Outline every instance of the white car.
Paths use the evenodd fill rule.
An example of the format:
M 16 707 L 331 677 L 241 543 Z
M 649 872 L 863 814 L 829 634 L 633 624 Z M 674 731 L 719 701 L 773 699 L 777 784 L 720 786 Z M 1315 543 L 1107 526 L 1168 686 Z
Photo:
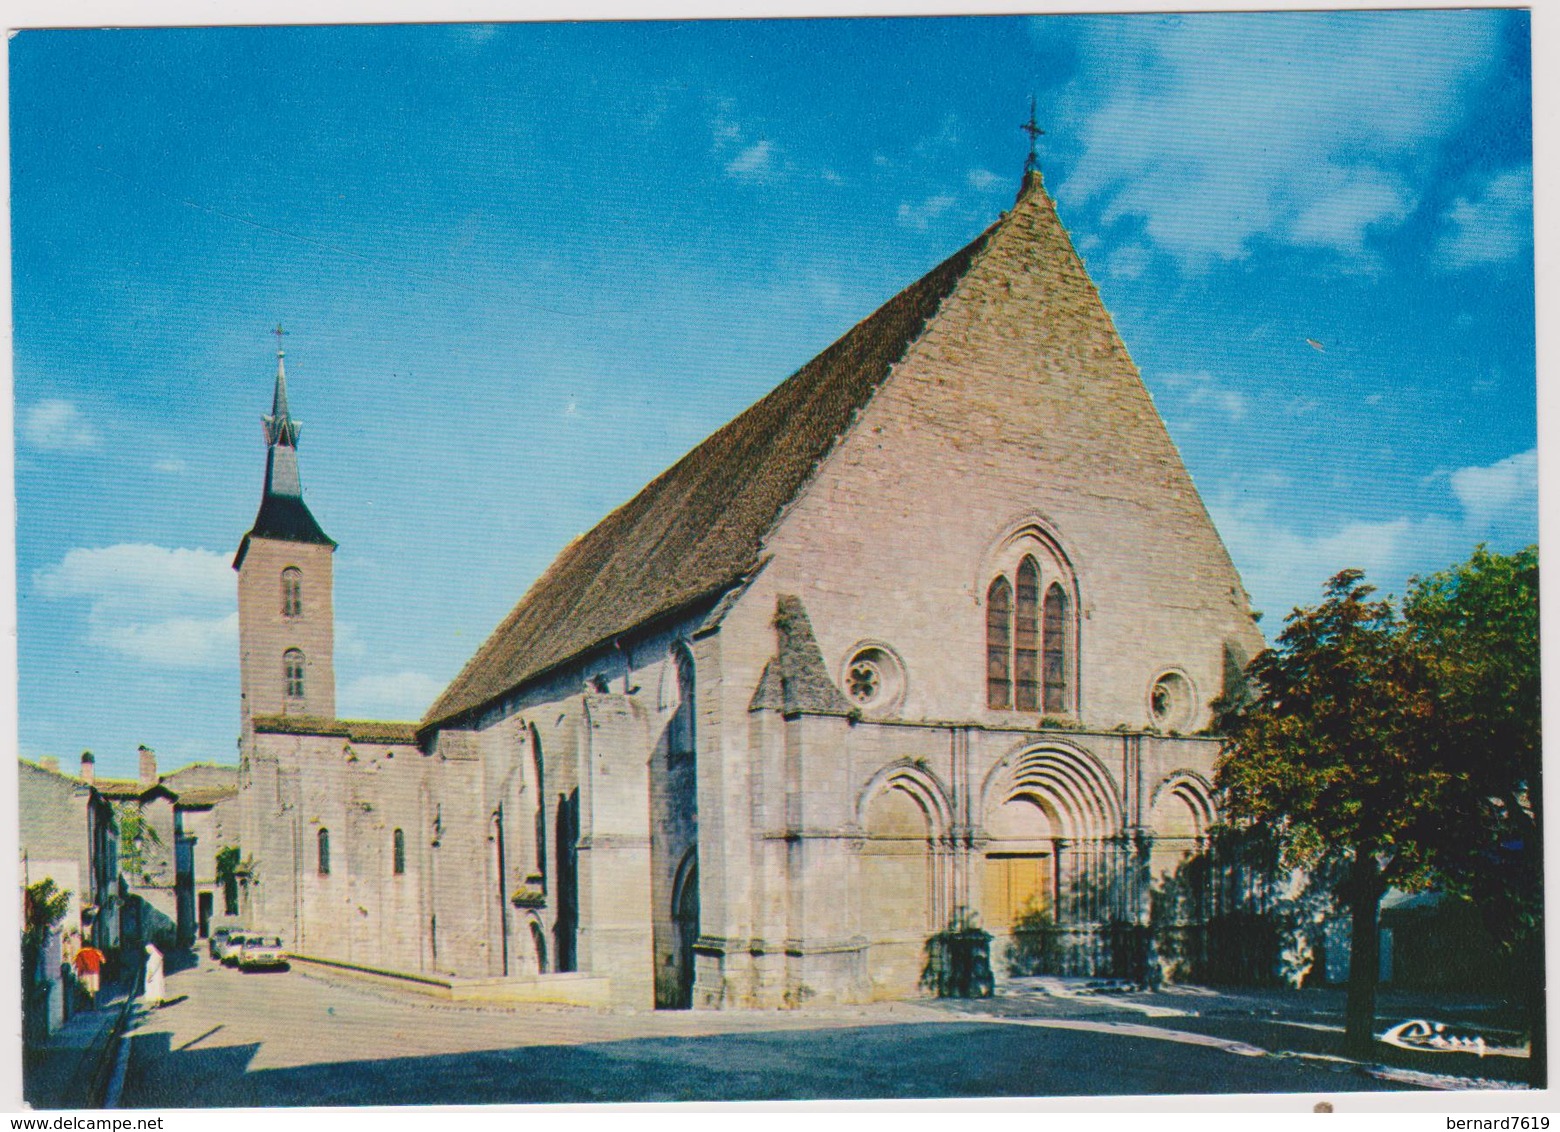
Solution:
M 243 931 L 232 931 L 221 944 L 219 955 L 220 960 L 224 965 L 233 966 L 237 964 L 240 951 L 245 941 L 252 937 L 254 933 Z
M 238 951 L 237 964 L 240 969 L 246 971 L 270 968 L 284 968 L 288 966 L 287 956 L 283 949 L 280 937 L 254 934 L 245 935 Z

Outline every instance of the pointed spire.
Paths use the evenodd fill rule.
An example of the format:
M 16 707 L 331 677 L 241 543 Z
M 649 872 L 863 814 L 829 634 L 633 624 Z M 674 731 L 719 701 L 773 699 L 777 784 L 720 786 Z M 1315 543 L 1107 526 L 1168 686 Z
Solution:
M 262 417 L 265 427 L 268 447 L 283 446 L 296 447 L 301 425 L 291 420 L 288 408 L 284 359 L 285 354 L 280 344 L 281 337 L 286 333 L 279 324 L 273 332 L 278 337 L 277 360 L 277 370 L 271 415 Z
M 321 529 L 303 501 L 298 462 L 297 445 L 301 425 L 291 418 L 287 398 L 284 352 L 279 344 L 285 332 L 279 325 L 274 332 L 278 337 L 277 369 L 271 414 L 263 416 L 267 447 L 266 473 L 261 505 L 253 527 L 241 542 L 234 564 L 235 570 L 242 565 L 251 539 L 257 537 L 297 542 L 337 545 Z

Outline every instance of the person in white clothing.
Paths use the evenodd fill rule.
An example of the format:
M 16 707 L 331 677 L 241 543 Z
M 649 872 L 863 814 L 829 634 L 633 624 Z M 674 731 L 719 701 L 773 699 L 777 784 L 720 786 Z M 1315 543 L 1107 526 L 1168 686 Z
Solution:
M 154 1009 L 163 1005 L 166 995 L 163 955 L 155 945 L 148 943 L 146 947 L 147 956 L 145 970 L 143 995 L 148 1006 Z

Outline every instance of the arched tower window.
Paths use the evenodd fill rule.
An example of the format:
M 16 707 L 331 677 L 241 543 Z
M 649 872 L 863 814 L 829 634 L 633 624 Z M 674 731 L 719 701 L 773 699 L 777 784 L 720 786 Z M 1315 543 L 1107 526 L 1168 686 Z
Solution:
M 668 762 L 678 763 L 694 758 L 696 727 L 696 692 L 694 660 L 687 647 L 680 644 L 673 649 L 677 683 L 678 705 L 668 726 L 667 739 Z
M 536 798 L 534 814 L 534 862 L 535 874 L 539 879 L 542 892 L 546 894 L 548 885 L 547 868 L 546 820 L 546 791 L 544 754 L 537 730 L 533 724 L 529 730 Z
M 1020 563 L 1016 577 L 1014 612 L 1014 707 L 1021 711 L 1038 711 L 1040 704 L 1039 654 L 1040 640 L 1040 570 L 1034 559 L 1027 556 Z
M 296 617 L 302 615 L 302 571 L 295 567 L 288 567 L 281 572 L 282 613 L 284 617 Z
M 1011 588 L 1005 576 L 999 576 L 990 584 L 987 594 L 987 682 L 988 706 L 997 709 L 1006 709 L 1012 706 L 1011 652 L 1012 594 Z
M 1070 665 L 1070 653 L 1068 637 L 1068 599 L 1060 584 L 1053 583 L 1046 592 L 1043 611 L 1043 647 L 1044 711 L 1048 714 L 1063 714 L 1069 711 L 1069 696 L 1068 676 Z
M 317 870 L 319 875 L 328 876 L 331 872 L 330 845 L 328 829 L 321 828 L 317 835 Z
M 393 875 L 404 875 L 406 871 L 405 837 L 403 829 L 397 828 L 393 832 L 392 844 L 393 852 Z
M 305 694 L 305 657 L 301 650 L 295 648 L 287 650 L 284 654 L 284 690 L 287 699 L 302 700 Z

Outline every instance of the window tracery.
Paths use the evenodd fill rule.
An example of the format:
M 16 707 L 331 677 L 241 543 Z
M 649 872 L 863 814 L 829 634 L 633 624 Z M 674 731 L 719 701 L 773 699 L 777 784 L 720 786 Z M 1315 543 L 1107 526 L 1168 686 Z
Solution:
M 289 618 L 301 616 L 303 611 L 301 591 L 302 587 L 302 571 L 295 567 L 288 567 L 282 571 L 281 577 L 282 597 L 282 615 Z
M 305 657 L 302 651 L 295 648 L 287 650 L 284 654 L 284 690 L 287 699 L 302 700 L 305 695 Z

